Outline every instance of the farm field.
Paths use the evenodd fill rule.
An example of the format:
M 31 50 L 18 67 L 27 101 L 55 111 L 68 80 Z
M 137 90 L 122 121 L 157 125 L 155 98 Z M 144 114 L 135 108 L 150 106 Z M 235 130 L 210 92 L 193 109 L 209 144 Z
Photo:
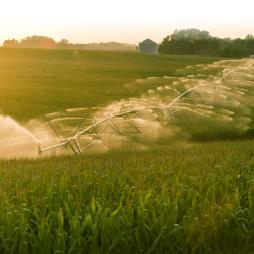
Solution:
M 198 144 L 157 147 L 145 152 L 126 152 L 122 151 L 99 155 L 61 157 L 34 161 L 0 161 L 1 198 L 0 213 L 1 220 L 0 235 L 1 239 L 0 246 L 1 253 L 119 253 L 252 253 L 253 248 L 254 222 L 254 185 L 253 140 L 247 141 L 229 141 Z
M 26 49 L 8 49 L 0 48 L 0 108 L 5 114 L 12 115 L 15 119 L 22 120 L 27 120 L 41 115 L 47 113 L 62 110 L 68 108 L 92 106 L 103 106 L 112 101 L 135 96 L 144 91 L 138 89 L 132 90 L 126 89 L 125 84 L 135 80 L 155 76 L 171 75 L 178 69 L 193 64 L 198 64 L 211 63 L 219 58 L 184 56 L 158 56 L 140 55 L 135 52 L 122 52 L 90 51 L 56 50 Z
M 173 134 L 159 136 L 156 140 L 146 141 L 140 150 L 127 147 L 108 150 L 102 153 L 90 152 L 81 156 L 66 155 L 48 158 L 0 160 L 0 253 L 180 253 L 252 253 L 254 246 L 254 160 L 252 90 L 252 85 L 247 90 L 237 87 L 229 91 L 218 87 L 219 97 L 214 99 L 212 104 L 208 95 L 213 90 L 209 87 L 201 93 L 197 93 L 193 104 L 182 104 L 176 112 L 175 126 L 166 126 Z M 128 104 L 131 98 L 151 98 L 156 97 L 161 102 L 170 89 L 169 81 L 180 89 L 190 86 L 199 80 L 209 78 L 211 85 L 214 81 L 210 76 L 219 74 L 227 64 L 213 64 L 218 58 L 194 56 L 150 56 L 127 52 L 114 52 L 55 50 L 28 50 L 0 49 L 0 109 L 23 124 L 46 113 L 73 108 L 92 106 L 107 106 L 118 102 Z M 241 82 L 242 86 L 248 84 L 253 77 L 248 73 L 246 82 Z M 200 94 L 205 95 L 202 104 L 196 103 Z M 237 77 L 245 77 L 241 72 Z M 236 93 L 237 97 L 230 98 Z

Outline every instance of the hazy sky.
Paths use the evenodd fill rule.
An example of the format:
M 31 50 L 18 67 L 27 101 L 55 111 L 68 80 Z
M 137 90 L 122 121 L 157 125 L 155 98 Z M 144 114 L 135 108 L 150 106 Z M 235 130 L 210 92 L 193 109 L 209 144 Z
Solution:
M 65 38 L 72 42 L 86 42 L 115 41 L 132 43 L 136 43 L 148 37 L 158 42 L 162 41 L 162 38 L 171 33 L 176 29 L 189 28 L 198 28 L 208 30 L 212 35 L 226 37 L 243 37 L 249 33 L 254 34 L 254 0 L 155 0 L 43 0 L 0 0 L 0 45 L 4 39 L 15 38 L 20 39 L 33 34 L 50 36 L 57 40 Z

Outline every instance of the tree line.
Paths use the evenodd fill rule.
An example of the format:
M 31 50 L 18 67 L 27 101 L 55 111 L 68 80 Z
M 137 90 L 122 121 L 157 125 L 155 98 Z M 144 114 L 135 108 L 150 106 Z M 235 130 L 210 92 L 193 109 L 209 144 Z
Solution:
M 182 30 L 175 30 L 174 33 L 164 38 L 162 42 L 159 44 L 158 49 L 159 53 L 169 54 L 190 55 L 203 55 L 227 57 L 246 57 L 250 55 L 254 55 L 254 35 L 247 35 L 244 39 L 238 38 L 236 39 L 212 37 L 208 31 L 202 31 L 198 29 L 184 29 Z M 67 40 L 63 39 L 57 42 L 52 38 L 44 36 L 32 35 L 18 41 L 17 39 L 5 40 L 2 46 L 8 48 L 48 48 L 52 49 L 56 48 L 65 49 L 65 48 L 70 49 L 103 50 L 123 50 L 132 51 L 136 50 L 135 45 L 114 42 L 100 43 L 76 44 L 71 43 Z
M 75 49 L 96 50 L 119 50 L 134 51 L 136 50 L 136 46 L 131 44 L 121 43 L 116 42 L 96 43 L 80 44 L 70 43 L 67 39 L 63 39 L 57 42 L 52 38 L 44 36 L 32 35 L 34 36 L 29 36 L 19 41 L 15 39 L 13 39 L 5 40 L 2 46 L 2 47 L 7 48 L 36 48 L 57 49 Z
M 19 41 L 15 39 L 5 40 L 2 46 L 2 47 L 9 48 L 56 48 L 57 46 L 57 44 L 55 40 L 51 38 L 44 36 L 39 36 L 35 35 L 33 36 L 29 36 Z
M 237 39 L 225 38 L 212 37 L 208 31 L 202 31 L 198 29 L 185 29 L 183 30 L 175 30 L 174 33 L 164 38 L 162 42 L 158 45 L 158 51 L 161 53 L 168 54 L 191 55 L 207 55 L 211 56 L 232 57 L 246 57 L 250 55 L 254 55 L 254 35 L 247 35 L 244 39 L 238 38 Z

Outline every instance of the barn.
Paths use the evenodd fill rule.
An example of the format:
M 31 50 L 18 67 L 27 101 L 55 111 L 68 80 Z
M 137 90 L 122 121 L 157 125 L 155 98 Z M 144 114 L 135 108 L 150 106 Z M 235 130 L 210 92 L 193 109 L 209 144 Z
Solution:
M 158 47 L 157 43 L 149 39 L 147 39 L 139 43 L 139 51 L 140 53 L 151 54 L 157 54 L 158 52 Z

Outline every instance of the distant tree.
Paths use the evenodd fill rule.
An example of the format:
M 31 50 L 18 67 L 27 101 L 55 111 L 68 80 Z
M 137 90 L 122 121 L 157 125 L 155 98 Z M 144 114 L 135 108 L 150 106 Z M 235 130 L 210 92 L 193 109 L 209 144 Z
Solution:
M 174 33 L 164 38 L 159 47 L 159 52 L 169 54 L 190 54 L 207 55 L 229 57 L 237 58 L 242 57 L 246 57 L 254 54 L 254 35 L 248 35 L 243 39 L 239 38 L 235 39 L 225 38 L 224 39 L 212 37 L 207 31 L 202 31 L 198 29 L 186 29 L 184 30 L 175 30 Z
M 194 40 L 192 42 L 192 52 L 193 54 L 202 55 L 208 55 L 215 56 L 220 54 L 220 40 L 217 38 L 209 38 L 211 39 L 206 39 L 200 40 L 202 39 Z
M 175 30 L 173 34 L 170 36 L 172 40 L 203 40 L 211 38 L 211 37 L 208 31 L 202 31 L 198 29 L 193 28 L 191 29 Z
M 246 47 L 245 46 L 247 54 L 249 55 L 253 55 L 254 53 L 254 37 L 253 39 L 249 39 L 245 41 Z
M 209 32 L 205 31 L 202 31 L 198 29 L 188 29 L 184 30 L 175 30 L 173 34 L 168 36 L 164 38 L 162 42 L 159 46 L 159 52 L 163 53 L 174 54 L 191 54 L 212 55 L 217 55 L 219 51 L 220 45 L 218 38 L 214 38 L 210 36 Z
M 14 39 L 9 39 L 11 40 L 5 40 L 2 46 L 6 48 L 16 48 L 20 45 L 19 44 L 18 40 Z
M 55 41 L 51 38 L 45 36 L 41 36 L 33 35 L 35 36 L 26 37 L 26 38 L 21 40 L 20 43 L 20 47 L 25 48 L 56 48 L 57 45 Z
M 62 39 L 59 43 L 66 44 L 68 44 L 70 42 L 66 39 Z
M 246 56 L 246 54 L 243 49 L 239 48 L 232 44 L 232 45 L 227 46 L 225 49 L 223 49 L 220 55 L 223 57 L 231 57 L 235 58 L 244 57 Z
M 245 40 L 254 40 L 254 35 L 251 34 L 247 34 L 249 35 L 246 35 Z
M 67 39 L 63 39 L 61 40 L 57 43 L 57 47 L 62 48 L 66 48 L 70 45 L 68 40 Z

